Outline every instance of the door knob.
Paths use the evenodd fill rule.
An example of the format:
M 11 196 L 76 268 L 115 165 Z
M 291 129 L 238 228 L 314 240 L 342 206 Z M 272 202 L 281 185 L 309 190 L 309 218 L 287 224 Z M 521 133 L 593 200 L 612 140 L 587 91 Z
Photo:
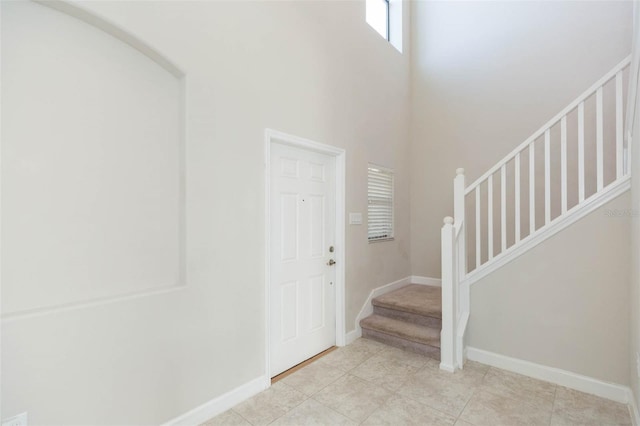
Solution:
M 328 266 L 332 266 L 336 263 L 334 259 L 330 259 L 327 263 Z

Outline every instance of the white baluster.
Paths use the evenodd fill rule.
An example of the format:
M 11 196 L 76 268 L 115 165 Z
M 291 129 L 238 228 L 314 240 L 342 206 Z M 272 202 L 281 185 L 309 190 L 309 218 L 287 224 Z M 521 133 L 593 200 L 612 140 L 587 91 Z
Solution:
M 488 176 L 488 193 L 487 226 L 488 230 L 487 234 L 488 242 L 488 260 L 492 259 L 494 255 L 493 240 L 493 175 Z
M 501 167 L 501 250 L 503 253 L 506 249 L 507 244 L 506 223 L 506 164 Z
M 623 89 L 622 72 L 618 72 L 615 79 L 616 89 L 616 163 L 616 178 L 619 179 L 624 175 L 624 157 L 623 134 Z
M 550 222 L 551 214 L 551 197 L 550 184 L 551 186 L 550 177 L 551 166 L 550 161 L 550 131 L 548 128 L 545 132 L 544 146 L 545 164 L 545 225 Z
M 480 200 L 480 184 L 475 189 L 476 214 L 476 268 L 481 267 L 481 229 L 482 225 L 481 222 L 480 205 L 481 207 Z
M 580 102 L 578 106 L 578 168 L 579 190 L 579 203 L 585 200 L 585 146 L 584 123 L 584 102 Z
M 458 267 L 459 271 L 458 276 L 460 281 L 466 275 L 467 271 L 466 234 L 465 205 L 465 182 L 464 169 L 458 168 L 456 171 L 456 177 L 454 180 L 454 220 L 456 225 L 460 227 L 457 244 L 458 248 Z
M 596 95 L 597 113 L 596 134 L 597 178 L 597 191 L 603 190 L 604 176 L 604 162 L 603 155 L 604 157 L 603 112 L 603 92 L 602 87 L 597 89 Z
M 534 141 L 529 145 L 529 211 L 529 220 L 530 230 L 529 235 L 531 235 L 535 232 L 536 228 L 535 213 L 535 156 Z
M 515 243 L 519 242 L 521 237 L 521 228 L 520 205 L 520 198 L 521 194 L 520 181 L 520 153 L 518 152 L 515 157 L 515 221 Z
M 567 194 L 567 129 L 566 116 L 561 119 L 561 204 L 562 214 L 567 212 L 568 199 Z

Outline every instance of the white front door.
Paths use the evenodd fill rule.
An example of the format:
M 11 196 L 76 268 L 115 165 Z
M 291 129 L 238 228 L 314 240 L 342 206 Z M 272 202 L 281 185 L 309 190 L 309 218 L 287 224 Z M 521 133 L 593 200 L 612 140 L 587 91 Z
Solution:
M 335 286 L 335 267 L 331 263 L 334 258 L 336 205 L 335 176 L 335 157 L 275 143 L 271 145 L 270 234 L 270 353 L 272 377 L 334 345 L 336 341 Z

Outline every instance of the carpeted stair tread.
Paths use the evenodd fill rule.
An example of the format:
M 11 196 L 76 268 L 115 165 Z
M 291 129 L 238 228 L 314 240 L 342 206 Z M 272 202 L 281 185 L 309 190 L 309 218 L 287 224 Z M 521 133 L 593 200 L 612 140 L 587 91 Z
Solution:
M 410 284 L 406 286 L 373 299 L 372 304 L 375 306 L 436 318 L 442 318 L 441 299 L 441 288 L 439 287 L 414 284 Z
M 440 348 L 440 330 L 395 319 L 374 314 L 361 320 L 360 324 L 363 329 L 368 329 L 387 334 L 418 343 Z

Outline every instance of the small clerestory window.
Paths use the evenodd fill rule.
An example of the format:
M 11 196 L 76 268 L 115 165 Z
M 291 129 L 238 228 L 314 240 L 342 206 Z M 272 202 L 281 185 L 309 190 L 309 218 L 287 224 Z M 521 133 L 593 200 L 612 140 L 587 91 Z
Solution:
M 400 52 L 402 52 L 402 0 L 366 0 L 366 22 L 377 32 Z

